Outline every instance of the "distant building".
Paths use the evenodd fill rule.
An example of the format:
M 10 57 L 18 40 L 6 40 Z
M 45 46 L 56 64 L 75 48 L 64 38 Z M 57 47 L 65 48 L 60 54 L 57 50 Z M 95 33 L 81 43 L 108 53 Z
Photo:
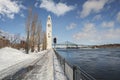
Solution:
M 0 36 L 0 48 L 2 48 L 10 45 L 10 41 L 9 40 L 4 37 L 6 36 Z
M 52 23 L 51 16 L 49 15 L 47 20 L 46 27 L 46 31 L 47 43 L 47 49 L 51 49 L 52 47 Z

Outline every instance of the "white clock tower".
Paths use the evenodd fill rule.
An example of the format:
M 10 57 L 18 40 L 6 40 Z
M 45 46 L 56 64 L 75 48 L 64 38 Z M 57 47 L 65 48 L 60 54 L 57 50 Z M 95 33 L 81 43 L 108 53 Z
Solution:
M 51 16 L 49 14 L 46 25 L 46 30 L 47 42 L 47 49 L 51 49 L 52 47 L 52 23 Z

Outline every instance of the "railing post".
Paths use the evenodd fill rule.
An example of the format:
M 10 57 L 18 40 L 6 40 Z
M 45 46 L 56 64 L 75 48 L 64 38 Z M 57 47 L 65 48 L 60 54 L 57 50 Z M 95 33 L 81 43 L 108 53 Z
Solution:
M 73 65 L 73 80 L 76 80 L 76 66 Z
M 64 69 L 64 76 L 65 74 L 65 58 L 63 59 Z

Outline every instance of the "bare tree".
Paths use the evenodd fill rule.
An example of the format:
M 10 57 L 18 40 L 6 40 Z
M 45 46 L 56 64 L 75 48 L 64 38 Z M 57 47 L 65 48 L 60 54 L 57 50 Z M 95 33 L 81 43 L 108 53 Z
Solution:
M 20 33 L 16 34 L 10 37 L 12 38 L 10 39 L 11 43 L 10 45 L 11 47 L 15 47 L 16 44 L 20 43 L 20 34 L 18 34 Z
M 31 37 L 30 35 L 31 43 L 31 52 L 34 52 L 35 43 L 36 39 L 35 41 L 36 29 L 37 22 L 38 16 L 39 15 L 34 15 L 34 18 L 32 22 L 31 31 Z
M 42 22 L 38 23 L 38 16 L 39 15 L 35 14 L 32 20 L 32 10 L 30 7 L 29 12 L 26 24 L 26 32 L 27 36 L 26 41 L 26 53 L 28 53 L 30 48 L 31 48 L 31 52 L 34 52 L 36 46 L 38 49 L 39 52 L 40 50 L 40 45 L 42 41 L 41 39 L 42 39 L 41 35 L 42 31 L 42 27 L 41 23 Z M 45 45 L 45 42 L 44 43 Z M 45 46 L 44 47 L 45 49 Z
M 20 43 L 20 33 L 18 33 L 14 35 L 14 39 L 13 43 L 14 43 L 17 44 L 15 43 Z
M 43 32 L 43 45 L 42 46 L 43 50 L 46 50 L 47 44 L 46 32 Z
M 40 50 L 41 41 L 42 35 L 41 37 L 42 31 L 42 27 L 41 20 L 38 24 L 37 29 L 37 34 L 36 38 L 37 42 L 37 47 L 39 53 Z
M 30 46 L 29 48 L 30 44 L 29 46 L 30 42 L 30 31 L 32 18 L 32 10 L 33 9 L 29 8 L 29 11 L 26 23 L 26 50 L 25 48 L 27 55 L 29 52 Z

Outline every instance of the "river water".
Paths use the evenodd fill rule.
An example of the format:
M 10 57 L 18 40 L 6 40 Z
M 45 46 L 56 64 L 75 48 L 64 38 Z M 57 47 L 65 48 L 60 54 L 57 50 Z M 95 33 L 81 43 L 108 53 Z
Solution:
M 69 49 L 65 49 L 63 50 L 57 49 L 57 52 L 62 56 L 69 62 L 72 64 L 78 65 L 81 68 L 96 79 L 99 80 L 120 80 L 120 48 L 111 48 L 109 49 L 72 49 L 74 50 Z

